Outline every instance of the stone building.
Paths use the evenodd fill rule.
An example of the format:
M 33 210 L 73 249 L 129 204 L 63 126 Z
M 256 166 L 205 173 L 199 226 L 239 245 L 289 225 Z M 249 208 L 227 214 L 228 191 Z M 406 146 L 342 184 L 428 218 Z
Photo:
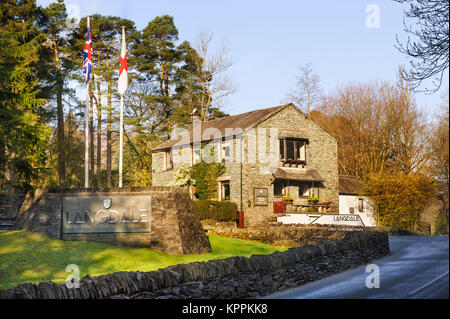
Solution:
M 217 179 L 218 187 L 217 200 L 233 200 L 244 213 L 246 226 L 276 221 L 278 214 L 274 212 L 274 202 L 280 202 L 285 194 L 293 197 L 294 204 L 307 205 L 309 196 L 314 195 L 318 196 L 320 202 L 327 202 L 331 207 L 330 211 L 337 213 L 339 205 L 338 182 L 337 141 L 293 104 L 286 104 L 204 122 L 200 122 L 198 115 L 194 112 L 192 116 L 192 124 L 186 129 L 178 132 L 154 149 L 152 155 L 152 181 L 154 186 L 169 186 L 174 178 L 174 172 L 182 165 L 189 167 L 201 161 L 216 161 L 224 163 L 227 171 Z

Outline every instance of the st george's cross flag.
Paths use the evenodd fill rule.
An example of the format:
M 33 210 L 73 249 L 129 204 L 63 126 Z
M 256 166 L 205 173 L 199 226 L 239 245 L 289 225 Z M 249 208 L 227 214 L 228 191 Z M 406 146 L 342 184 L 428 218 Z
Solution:
M 85 82 L 88 83 L 89 81 L 93 66 L 92 57 L 92 43 L 90 31 L 90 25 L 89 16 L 87 19 L 87 34 L 84 52 L 83 72 L 85 75 Z
M 128 85 L 127 72 L 127 59 L 126 50 L 125 31 L 123 27 L 122 32 L 122 44 L 120 60 L 119 80 L 118 85 L 118 91 L 120 95 L 123 95 L 126 90 Z

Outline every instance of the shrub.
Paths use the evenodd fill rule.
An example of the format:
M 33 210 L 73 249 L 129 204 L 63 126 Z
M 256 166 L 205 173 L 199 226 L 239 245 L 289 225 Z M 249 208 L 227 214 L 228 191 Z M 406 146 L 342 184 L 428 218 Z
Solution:
M 448 234 L 448 226 L 449 226 L 447 214 L 446 214 L 445 211 L 441 212 L 440 212 L 436 220 L 435 221 L 435 230 L 433 235 L 441 235 Z
M 210 200 L 198 200 L 193 202 L 195 208 L 201 219 L 212 219 L 218 221 L 236 221 L 238 215 L 237 211 L 238 209 L 236 204 L 232 202 L 226 202 Z
M 416 173 L 412 173 L 408 175 L 401 172 L 382 172 L 378 174 L 370 174 L 366 183 L 364 195 L 371 197 L 377 206 L 379 211 L 379 226 L 385 226 L 393 228 L 401 228 L 409 230 L 415 230 L 425 205 L 429 198 L 435 195 L 436 190 L 432 179 L 426 176 Z
M 212 199 L 216 198 L 217 192 L 217 178 L 222 175 L 225 171 L 225 165 L 220 163 L 210 163 L 202 162 L 194 165 L 191 169 L 190 174 L 190 178 L 195 179 L 196 191 L 196 196 L 199 200 L 203 200 Z

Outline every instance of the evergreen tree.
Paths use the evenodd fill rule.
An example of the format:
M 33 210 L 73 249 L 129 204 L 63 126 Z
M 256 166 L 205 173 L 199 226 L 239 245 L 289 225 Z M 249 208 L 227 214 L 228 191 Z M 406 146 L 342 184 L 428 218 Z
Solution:
M 169 137 L 172 130 L 172 116 L 175 105 L 175 101 L 172 92 L 175 76 L 180 60 L 180 52 L 175 45 L 178 38 L 178 31 L 171 16 L 167 15 L 157 17 L 148 23 L 141 33 L 141 41 L 134 45 L 133 54 L 136 58 L 136 69 L 144 75 L 147 80 L 152 81 L 157 81 L 158 85 L 155 97 L 155 101 L 160 107 L 165 123 L 164 131 Z
M 34 0 L 25 0 L 18 2 L 14 0 L 5 0 L 0 3 L 0 137 L 0 165 L 1 179 L 11 185 L 26 188 L 38 177 L 38 173 L 44 162 L 46 145 L 50 132 L 40 115 L 45 99 L 39 97 L 39 80 L 36 72 L 40 49 L 45 39 L 45 35 L 40 32 L 36 24 L 36 18 L 38 11 Z
M 52 3 L 47 7 L 44 8 L 40 7 L 39 24 L 47 39 L 42 50 L 40 58 L 40 71 L 39 75 L 45 89 L 47 99 L 56 100 L 57 134 L 58 156 L 57 166 L 58 186 L 62 187 L 65 186 L 65 168 L 64 115 L 63 96 L 68 90 L 66 87 L 67 81 L 76 66 L 68 54 L 70 33 L 67 27 L 67 14 L 65 5 L 63 0 L 58 0 L 58 2 Z

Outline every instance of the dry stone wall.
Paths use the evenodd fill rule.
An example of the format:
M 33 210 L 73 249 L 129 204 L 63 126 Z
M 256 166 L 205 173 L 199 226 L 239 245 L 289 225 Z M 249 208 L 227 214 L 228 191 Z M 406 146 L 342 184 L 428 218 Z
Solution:
M 119 272 L 103 276 L 95 277 L 86 276 L 80 280 L 80 287 L 69 289 L 64 283 L 58 284 L 47 282 L 37 284 L 23 284 L 11 289 L 0 291 L 0 298 L 9 299 L 91 299 L 114 298 L 129 299 L 156 298 L 160 299 L 181 298 L 252 298 L 262 296 L 293 287 L 369 262 L 374 259 L 387 255 L 389 251 L 388 234 L 381 232 L 348 232 L 344 239 L 314 245 L 288 249 L 287 251 L 264 255 L 253 255 L 249 257 L 233 257 L 225 259 L 176 265 L 155 271 L 147 272 Z

